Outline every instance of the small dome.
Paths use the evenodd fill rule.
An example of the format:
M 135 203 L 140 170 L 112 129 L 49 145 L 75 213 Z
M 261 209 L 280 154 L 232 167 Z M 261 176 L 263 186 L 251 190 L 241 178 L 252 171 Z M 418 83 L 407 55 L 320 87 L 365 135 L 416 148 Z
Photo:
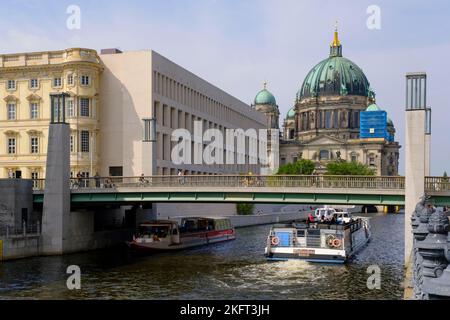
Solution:
M 382 111 L 381 108 L 379 108 L 376 104 L 372 104 L 370 105 L 369 105 L 365 111 Z
M 268 90 L 264 89 L 263 90 L 259 92 L 255 98 L 255 102 L 254 100 L 255 105 L 262 105 L 264 104 L 276 106 L 276 100 L 274 96 Z
M 266 88 L 267 83 L 264 83 L 264 89 L 259 92 L 256 96 L 254 102 L 255 105 L 269 105 L 276 106 L 276 100 L 273 94 L 269 92 Z
M 287 120 L 294 119 L 295 117 L 295 111 L 294 107 L 290 109 L 287 114 L 286 118 Z

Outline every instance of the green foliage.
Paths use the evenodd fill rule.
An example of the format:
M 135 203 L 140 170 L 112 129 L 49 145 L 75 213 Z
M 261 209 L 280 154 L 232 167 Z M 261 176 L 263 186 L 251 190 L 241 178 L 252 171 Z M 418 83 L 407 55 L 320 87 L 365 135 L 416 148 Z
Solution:
M 254 204 L 248 203 L 240 203 L 236 204 L 236 210 L 238 215 L 252 215 L 254 211 Z
M 278 170 L 277 175 L 310 175 L 314 172 L 315 168 L 315 167 L 314 163 L 310 160 L 304 159 L 300 159 L 302 160 L 298 160 L 295 164 L 289 163 L 281 166 Z
M 446 182 L 450 181 L 449 180 L 446 170 L 443 175 L 443 180 Z
M 356 162 L 339 161 L 335 162 L 332 162 L 327 165 L 327 170 L 326 175 L 354 175 L 371 176 L 375 175 L 374 170 L 370 168 L 366 165 Z

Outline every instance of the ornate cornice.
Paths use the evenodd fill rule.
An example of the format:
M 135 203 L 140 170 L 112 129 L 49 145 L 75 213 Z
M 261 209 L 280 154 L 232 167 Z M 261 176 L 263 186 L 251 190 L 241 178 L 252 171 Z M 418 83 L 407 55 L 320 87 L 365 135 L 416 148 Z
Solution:
M 43 99 L 38 95 L 34 93 L 33 93 L 29 95 L 28 95 L 26 99 L 31 102 L 32 101 L 39 101 Z
M 11 95 L 6 96 L 3 100 L 6 102 L 18 102 L 19 100 L 16 96 L 9 94 Z

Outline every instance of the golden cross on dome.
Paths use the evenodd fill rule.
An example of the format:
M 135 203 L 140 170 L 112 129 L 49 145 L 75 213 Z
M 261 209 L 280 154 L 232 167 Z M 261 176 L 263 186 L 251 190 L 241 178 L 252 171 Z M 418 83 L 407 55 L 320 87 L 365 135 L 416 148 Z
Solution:
M 335 26 L 334 39 L 332 45 L 333 47 L 337 47 L 341 45 L 340 44 L 338 32 L 338 21 L 336 20 Z

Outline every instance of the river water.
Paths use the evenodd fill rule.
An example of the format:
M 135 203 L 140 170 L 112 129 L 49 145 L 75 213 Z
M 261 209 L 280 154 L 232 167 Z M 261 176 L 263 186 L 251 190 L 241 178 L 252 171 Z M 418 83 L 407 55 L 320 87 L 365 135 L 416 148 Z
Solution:
M 350 263 L 343 265 L 331 265 L 313 264 L 301 261 L 267 262 L 263 254 L 267 235 L 271 226 L 259 226 L 237 229 L 237 240 L 175 253 L 165 253 L 140 257 L 132 256 L 124 249 L 101 251 L 57 257 L 43 257 L 0 263 L 0 299 L 284 299 L 401 299 L 403 294 L 401 283 L 403 281 L 404 215 L 371 214 L 372 240 Z M 67 275 L 66 270 L 69 265 L 77 265 L 82 269 L 81 290 L 69 291 L 66 286 Z M 381 269 L 381 290 L 367 288 L 367 268 L 372 265 L 378 265 Z

